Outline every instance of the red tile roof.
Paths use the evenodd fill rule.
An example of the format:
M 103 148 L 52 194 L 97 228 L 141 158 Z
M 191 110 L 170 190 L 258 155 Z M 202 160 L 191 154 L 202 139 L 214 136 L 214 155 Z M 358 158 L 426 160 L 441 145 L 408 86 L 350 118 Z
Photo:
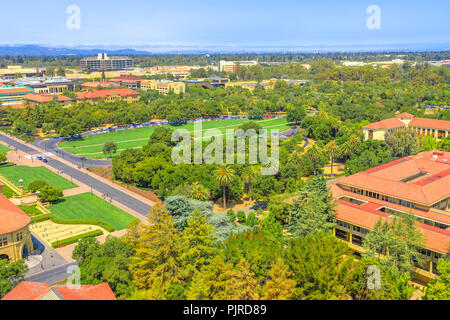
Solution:
M 391 119 L 387 119 L 383 120 L 364 126 L 364 129 L 375 129 L 373 130 L 382 129 L 390 129 L 399 128 L 405 126 L 405 124 L 403 122 L 396 118 L 389 118 Z
M 30 223 L 31 219 L 28 215 L 19 208 L 5 197 L 5 196 L 0 194 L 0 235 L 9 233 L 20 229 L 26 226 Z
M 429 176 L 441 174 L 450 168 L 450 152 L 442 152 L 440 156 L 433 152 L 425 152 L 418 155 L 394 161 L 341 179 L 338 183 L 340 184 L 371 191 L 414 202 L 430 206 L 450 195 L 450 175 L 443 175 L 431 182 L 423 185 L 414 184 L 418 180 L 413 180 L 409 182 L 399 181 L 421 172 Z
M 26 94 L 23 98 L 24 100 L 28 100 L 33 102 L 42 103 L 46 103 L 51 102 L 55 97 L 57 102 L 63 102 L 72 101 L 72 99 L 62 95 L 42 94 L 34 93 L 30 93 L 32 94 Z
M 110 82 L 102 82 L 95 81 L 91 82 L 86 82 L 82 84 L 83 87 L 94 88 L 100 87 L 104 88 L 115 87 L 119 87 L 119 84 Z
M 34 92 L 34 91 L 28 88 L 22 87 L 18 87 L 16 88 L 0 88 L 0 94 L 15 93 L 26 93 L 30 92 L 30 93 Z
M 419 127 L 424 128 L 428 128 L 446 130 L 450 130 L 450 121 L 432 119 L 420 118 L 415 118 L 410 121 L 409 126 Z
M 407 113 L 408 112 L 405 112 L 401 113 L 395 116 L 398 118 L 405 118 L 410 119 L 414 118 L 414 115 Z
M 123 89 L 113 89 L 99 90 L 83 92 L 80 92 L 76 94 L 76 98 L 79 100 L 89 99 L 106 98 L 113 95 L 119 95 L 123 97 L 140 95 L 140 93 L 131 89 L 125 88 L 121 88 Z
M 47 284 L 43 283 L 31 282 L 24 281 L 22 282 L 6 295 L 1 300 L 41 300 L 52 290 L 57 292 L 64 300 L 116 300 L 114 294 L 107 283 L 96 285 L 82 285 L 78 288 L 71 288 L 61 285 L 51 287 Z

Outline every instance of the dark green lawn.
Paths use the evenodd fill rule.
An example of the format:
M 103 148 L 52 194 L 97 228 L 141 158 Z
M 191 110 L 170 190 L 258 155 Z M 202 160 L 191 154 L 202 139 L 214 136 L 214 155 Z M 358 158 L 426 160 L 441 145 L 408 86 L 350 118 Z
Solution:
M 48 208 L 54 216 L 65 219 L 71 219 L 75 220 L 84 219 L 97 220 L 112 226 L 117 230 L 125 229 L 136 218 L 99 197 L 92 195 L 89 192 L 63 198 L 61 202 L 52 205 Z

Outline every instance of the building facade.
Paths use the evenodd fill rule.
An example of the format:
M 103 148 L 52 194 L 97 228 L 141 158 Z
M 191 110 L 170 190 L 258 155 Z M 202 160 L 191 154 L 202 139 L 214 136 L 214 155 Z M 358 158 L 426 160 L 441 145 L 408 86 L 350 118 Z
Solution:
M 26 95 L 34 92 L 32 88 L 27 87 L 23 86 L 2 86 L 4 87 L 0 87 L 0 102 L 3 106 L 19 104 L 23 102 L 23 97 Z
M 140 88 L 141 86 L 142 79 L 134 75 L 127 75 L 123 74 L 118 77 L 113 78 L 108 81 L 112 83 L 116 84 L 120 86 L 125 86 L 128 88 L 133 89 Z
M 387 119 L 367 125 L 363 129 L 364 136 L 366 140 L 369 139 L 384 140 L 386 133 L 400 128 L 407 127 L 413 128 L 419 135 L 427 136 L 430 135 L 439 140 L 446 137 L 450 134 L 450 121 L 421 118 L 416 118 L 415 116 L 408 113 L 402 113 L 393 118 Z
M 8 66 L 7 68 L 1 69 L 0 70 L 0 78 L 7 79 L 13 79 L 25 77 L 25 78 L 36 77 L 36 76 L 40 77 L 44 76 L 45 72 L 45 70 L 40 68 L 24 68 L 21 66 Z
M 438 259 L 450 253 L 450 152 L 430 151 L 413 156 L 402 158 L 358 173 L 339 180 L 330 186 L 330 190 L 337 203 L 335 219 L 337 223 L 333 231 L 334 236 L 346 242 L 354 251 L 361 253 L 365 251 L 362 245 L 365 236 L 373 229 L 378 220 L 392 222 L 393 218 L 403 213 L 413 214 L 417 219 L 418 230 L 422 233 L 424 240 L 424 247 L 420 249 L 424 263 L 415 265 L 414 271 L 416 278 L 423 281 L 428 281 L 436 277 L 437 273 L 436 267 Z
M 14 204 L 8 200 L 5 196 L 0 194 L 0 259 L 7 259 L 11 262 L 17 261 L 25 257 L 33 252 L 33 246 L 29 229 L 29 225 L 31 218 Z
M 92 91 L 80 92 L 76 94 L 76 98 L 77 102 L 82 102 L 84 101 L 92 103 L 96 103 L 103 99 L 106 102 L 112 102 L 121 100 L 125 101 L 129 103 L 136 102 L 139 100 L 141 94 L 138 92 L 131 89 L 125 88 L 116 89 L 96 90 Z
M 74 91 L 75 87 L 75 82 L 64 77 L 53 77 L 51 78 L 45 78 L 39 79 L 41 78 L 25 79 L 18 79 L 13 81 L 14 84 L 20 86 L 25 86 L 32 89 L 36 93 L 57 94 L 61 94 L 65 91 Z
M 186 90 L 186 84 L 183 82 L 172 81 L 166 80 L 143 80 L 141 83 L 141 89 L 146 90 L 154 90 L 158 91 L 158 92 L 163 95 L 167 95 L 170 91 L 176 94 L 184 93 Z
M 93 71 L 102 70 L 100 71 L 115 70 L 120 70 L 134 67 L 133 66 L 133 61 L 128 57 L 118 56 L 114 56 L 110 57 L 105 53 L 99 53 L 97 57 L 87 57 L 80 60 L 80 67 L 85 70 L 89 69 Z
M 221 60 L 219 63 L 219 72 L 225 72 L 234 73 L 237 71 L 239 67 L 247 67 L 256 65 L 259 63 L 256 61 L 229 61 Z
M 23 99 L 24 101 L 29 103 L 33 105 L 42 104 L 46 104 L 52 102 L 52 101 L 63 104 L 64 106 L 68 106 L 71 104 L 72 100 L 71 98 L 61 95 L 43 94 L 32 93 L 24 96 Z

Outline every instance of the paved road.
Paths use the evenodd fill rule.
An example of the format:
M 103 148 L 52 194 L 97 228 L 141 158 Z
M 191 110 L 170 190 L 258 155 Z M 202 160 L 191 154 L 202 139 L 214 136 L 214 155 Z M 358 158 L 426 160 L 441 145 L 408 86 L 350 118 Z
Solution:
M 60 161 L 56 158 L 48 158 L 48 165 L 60 171 L 85 184 L 95 190 L 103 194 L 106 194 L 114 200 L 127 207 L 145 216 L 150 211 L 151 207 L 150 205 L 130 195 L 130 194 L 120 190 L 91 176 L 79 169 L 74 168 Z M 38 152 L 27 145 L 27 144 L 19 142 L 0 133 L 0 140 L 10 145 L 19 150 L 29 154 L 37 154 Z
M 77 265 L 77 262 L 72 262 L 74 263 L 69 263 L 61 266 L 44 271 L 40 273 L 29 276 L 24 278 L 25 281 L 29 281 L 36 282 L 46 283 L 50 285 L 59 282 L 68 278 L 71 274 L 67 272 L 69 267 L 73 265 Z
M 58 139 L 47 139 L 45 140 L 39 139 L 31 144 L 45 150 L 46 152 L 50 152 L 70 162 L 75 165 L 82 167 L 101 167 L 110 168 L 112 165 L 112 161 L 103 159 L 96 159 L 84 158 L 65 151 L 58 146 L 58 143 L 62 140 Z

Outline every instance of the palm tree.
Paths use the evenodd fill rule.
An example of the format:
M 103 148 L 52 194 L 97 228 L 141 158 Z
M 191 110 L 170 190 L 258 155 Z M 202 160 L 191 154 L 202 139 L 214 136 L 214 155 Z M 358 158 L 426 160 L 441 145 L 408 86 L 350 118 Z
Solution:
M 223 167 L 221 168 L 220 168 L 215 171 L 215 175 L 216 179 L 220 186 L 222 186 L 223 192 L 223 207 L 226 208 L 226 188 L 232 181 L 234 177 L 235 171 L 230 167 Z
M 191 197 L 194 199 L 202 201 L 207 201 L 210 195 L 210 193 L 208 189 L 201 184 L 200 184 L 197 182 L 193 184 L 191 191 Z
M 250 200 L 252 200 L 250 195 L 252 190 L 252 184 L 254 180 L 255 180 L 257 176 L 257 172 L 258 168 L 255 166 L 251 166 L 253 167 L 247 167 L 243 170 L 242 177 L 243 181 L 248 185 L 249 189 L 249 194 Z
M 340 156 L 340 151 L 335 142 L 336 141 L 330 141 L 326 146 L 325 150 L 325 154 L 330 158 L 331 162 L 331 176 L 333 176 L 333 168 L 334 160 Z
M 307 151 L 306 156 L 313 162 L 314 170 L 314 177 L 316 174 L 316 170 L 317 164 L 321 159 L 323 155 L 323 151 L 315 144 Z
M 352 155 L 355 150 L 359 148 L 360 144 L 360 140 L 358 136 L 356 135 L 351 135 L 347 141 L 340 147 L 340 154 L 344 156 L 346 160 Z

